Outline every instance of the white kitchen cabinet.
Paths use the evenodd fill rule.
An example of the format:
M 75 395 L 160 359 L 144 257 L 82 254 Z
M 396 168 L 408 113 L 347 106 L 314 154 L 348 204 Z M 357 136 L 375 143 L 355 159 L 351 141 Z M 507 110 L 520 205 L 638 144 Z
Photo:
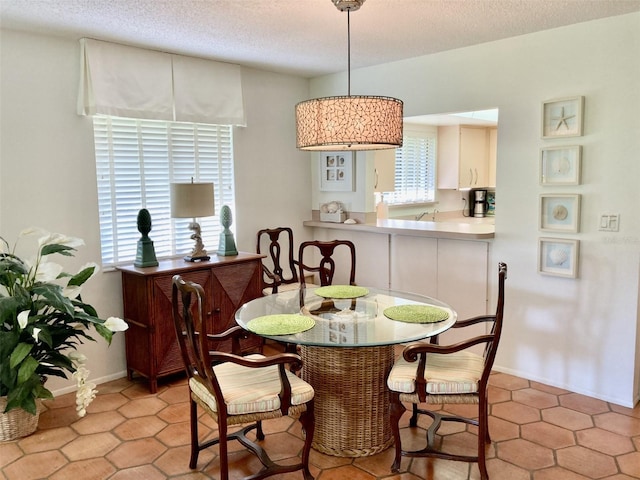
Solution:
M 488 249 L 488 242 L 482 242 L 447 239 L 438 239 L 438 290 L 437 295 L 439 299 L 452 305 L 462 319 L 487 313 L 487 307 Z
M 488 298 L 488 242 L 481 242 L 446 239 L 438 239 L 438 274 L 437 281 L 438 287 L 437 298 L 451 305 L 457 312 L 459 320 L 486 314 Z M 461 329 L 451 329 L 441 336 L 441 343 L 446 344 L 458 342 L 468 338 L 486 333 L 484 324 L 479 324 Z M 479 346 L 475 351 L 480 354 L 483 348 Z
M 453 125 L 438 127 L 438 189 L 463 189 L 489 187 L 489 128 L 481 127 Z
M 396 149 L 389 149 L 385 150 L 376 150 L 372 153 L 374 157 L 374 192 L 391 192 L 395 190 L 395 161 Z
M 437 261 L 438 239 L 432 238 L 397 235 L 392 235 L 390 249 L 391 282 L 390 286 L 392 290 L 396 290 L 415 293 L 433 297 L 437 297 L 438 288 L 437 283 L 438 266 Z
M 433 297 L 451 305 L 456 311 L 460 319 L 487 314 L 488 278 L 488 242 L 442 239 L 394 235 L 391 239 L 390 259 L 391 275 L 391 289 L 412 292 Z M 461 329 L 451 329 L 441 336 L 441 343 L 453 343 L 485 333 L 485 326 L 481 324 Z M 477 347 L 474 351 L 481 353 L 483 347 Z
M 487 314 L 488 242 L 430 238 L 399 235 L 392 235 L 390 249 L 391 289 L 411 292 L 431 296 L 450 304 L 458 313 L 461 318 Z

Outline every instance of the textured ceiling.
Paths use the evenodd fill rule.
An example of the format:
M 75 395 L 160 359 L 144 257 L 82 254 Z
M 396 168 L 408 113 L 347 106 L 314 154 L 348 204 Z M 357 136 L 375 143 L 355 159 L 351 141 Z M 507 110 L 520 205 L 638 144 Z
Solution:
M 310 77 L 347 70 L 347 14 L 337 10 L 329 0 L 0 0 L 0 25 L 4 28 L 39 32 L 75 38 L 89 37 L 143 47 L 231 62 L 268 70 Z M 640 10 L 640 0 L 367 0 L 361 9 L 351 14 L 352 69 L 491 41 L 557 27 Z

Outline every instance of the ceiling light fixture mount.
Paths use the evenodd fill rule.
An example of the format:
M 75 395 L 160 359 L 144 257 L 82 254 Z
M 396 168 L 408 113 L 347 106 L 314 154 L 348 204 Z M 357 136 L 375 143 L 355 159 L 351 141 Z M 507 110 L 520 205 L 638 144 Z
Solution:
M 332 0 L 332 1 L 338 10 L 343 11 L 355 11 L 359 9 L 363 4 L 365 0 Z
M 396 98 L 381 96 L 373 96 L 351 95 L 350 12 L 358 10 L 366 0 L 331 0 L 338 10 L 347 12 L 348 53 L 348 90 L 346 96 L 335 96 L 312 99 L 298 103 L 296 108 L 297 147 L 303 150 L 371 150 L 395 148 L 402 146 L 403 125 L 403 102 Z

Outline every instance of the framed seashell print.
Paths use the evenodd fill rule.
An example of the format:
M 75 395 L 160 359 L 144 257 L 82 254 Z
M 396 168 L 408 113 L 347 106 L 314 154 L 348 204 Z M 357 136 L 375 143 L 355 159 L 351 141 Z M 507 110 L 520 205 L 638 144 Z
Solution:
M 539 229 L 542 231 L 572 233 L 576 233 L 579 231 L 580 217 L 580 194 L 544 194 L 540 196 L 540 216 Z
M 563 98 L 546 101 L 542 103 L 542 138 L 545 139 L 568 137 L 582 136 L 583 132 L 583 113 L 585 100 L 583 96 L 577 96 L 575 97 Z
M 322 152 L 320 160 L 320 191 L 339 191 L 350 192 L 354 191 L 354 164 L 352 151 L 337 151 L 335 152 Z
M 571 278 L 577 278 L 578 274 L 579 241 L 574 239 L 548 238 L 539 238 L 538 258 L 538 272 L 542 274 Z
M 540 184 L 544 186 L 565 185 L 580 185 L 581 153 L 582 149 L 580 145 L 565 146 L 542 148 L 540 156 Z

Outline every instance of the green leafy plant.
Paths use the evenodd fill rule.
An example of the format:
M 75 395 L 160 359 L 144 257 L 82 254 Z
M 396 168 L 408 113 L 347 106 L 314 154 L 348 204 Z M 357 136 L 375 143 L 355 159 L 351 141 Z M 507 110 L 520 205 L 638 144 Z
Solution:
M 21 408 L 36 415 L 36 399 L 54 398 L 52 394 L 44 385 L 44 380 L 51 375 L 66 378 L 68 373 L 72 373 L 78 382 L 77 402 L 79 415 L 84 415 L 86 407 L 95 395 L 92 384 L 85 382 L 88 372 L 84 367 L 85 358 L 75 350 L 85 340 L 95 341 L 89 334 L 92 328 L 110 344 L 113 332 L 126 330 L 127 324 L 121 319 L 114 317 L 102 320 L 92 306 L 83 302 L 80 294 L 82 287 L 98 270 L 97 264 L 86 264 L 74 275 L 64 272 L 62 266 L 49 260 L 51 255 L 73 256 L 78 247 L 84 244 L 83 240 L 59 234 L 53 234 L 37 229 L 28 229 L 21 233 L 19 239 L 39 234 L 38 249 L 34 259 L 23 259 L 15 254 L 17 243 L 12 248 L 4 238 L 0 238 L 0 396 L 7 396 L 6 412 L 16 408 Z

